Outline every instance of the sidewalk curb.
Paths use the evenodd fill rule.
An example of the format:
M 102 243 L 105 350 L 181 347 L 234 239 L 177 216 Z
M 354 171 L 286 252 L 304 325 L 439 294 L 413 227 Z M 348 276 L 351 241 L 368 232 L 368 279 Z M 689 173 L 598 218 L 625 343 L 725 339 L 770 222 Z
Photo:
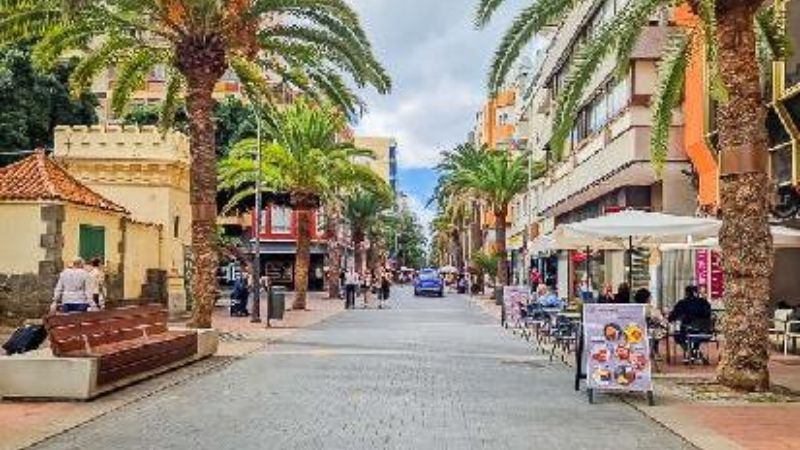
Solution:
M 629 398 L 619 398 L 626 404 L 686 443 L 699 450 L 747 450 L 735 442 L 707 427 L 690 422 L 677 411 L 669 411 L 670 406 L 651 406 L 639 403 Z

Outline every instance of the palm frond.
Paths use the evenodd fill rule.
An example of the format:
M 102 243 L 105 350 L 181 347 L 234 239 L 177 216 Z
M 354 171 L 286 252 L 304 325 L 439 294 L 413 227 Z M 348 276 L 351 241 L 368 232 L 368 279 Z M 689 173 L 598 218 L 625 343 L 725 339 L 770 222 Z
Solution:
M 718 57 L 718 50 L 716 8 L 716 0 L 699 0 L 697 3 L 697 10 L 703 30 L 703 39 L 706 52 L 707 76 L 710 96 L 714 99 L 723 103 L 727 101 L 728 93 L 719 70 Z
M 487 25 L 496 11 L 503 4 L 505 0 L 480 0 L 479 4 L 476 11 L 475 20 L 475 27 L 481 28 Z
M 165 132 L 172 127 L 176 113 L 180 105 L 180 99 L 185 83 L 183 76 L 173 68 L 168 69 L 168 79 L 165 94 L 160 113 L 160 118 L 159 122 L 162 132 Z
M 73 96 L 78 96 L 87 91 L 91 84 L 98 75 L 114 64 L 118 57 L 129 51 L 134 42 L 125 38 L 111 38 L 94 50 L 86 54 L 80 61 L 71 74 L 69 82 L 71 90 Z
M 111 102 L 112 110 L 118 115 L 122 115 L 136 91 L 142 88 L 148 76 L 157 65 L 167 63 L 169 60 L 170 52 L 165 49 L 159 49 L 144 47 L 139 47 L 126 54 L 120 65 L 113 91 Z
M 668 155 L 669 147 L 669 132 L 671 128 L 673 111 L 678 106 L 682 96 L 687 67 L 690 56 L 691 47 L 689 37 L 679 30 L 671 35 L 665 49 L 663 58 L 659 66 L 659 78 L 651 107 L 652 111 L 651 151 L 654 168 L 657 174 L 661 173 Z
M 488 82 L 488 88 L 493 95 L 501 89 L 507 76 L 524 47 L 530 42 L 534 35 L 550 24 L 555 22 L 566 14 L 573 5 L 573 0 L 538 0 L 531 5 L 524 9 L 514 20 L 511 26 L 504 35 L 498 48 L 495 52 L 491 65 Z
M 782 19 L 777 16 L 774 4 L 760 9 L 756 15 L 756 28 L 761 42 L 765 44 L 764 47 L 769 50 L 769 55 L 772 60 L 780 60 L 784 59 L 792 53 L 793 49 L 791 43 L 786 34 L 786 31 Z

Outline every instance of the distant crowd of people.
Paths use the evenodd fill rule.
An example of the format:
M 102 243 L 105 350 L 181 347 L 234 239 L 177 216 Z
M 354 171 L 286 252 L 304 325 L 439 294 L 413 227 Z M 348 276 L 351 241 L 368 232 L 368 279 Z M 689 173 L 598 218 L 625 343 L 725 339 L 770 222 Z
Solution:
M 378 276 L 369 271 L 360 273 L 351 268 L 346 271 L 342 271 L 340 277 L 340 284 L 342 291 L 340 294 L 345 300 L 345 309 L 351 309 L 355 308 L 356 297 L 360 294 L 363 299 L 363 304 L 365 308 L 369 305 L 372 293 L 378 296 L 378 306 L 382 307 L 384 301 L 389 299 L 391 287 L 391 273 L 385 272 Z

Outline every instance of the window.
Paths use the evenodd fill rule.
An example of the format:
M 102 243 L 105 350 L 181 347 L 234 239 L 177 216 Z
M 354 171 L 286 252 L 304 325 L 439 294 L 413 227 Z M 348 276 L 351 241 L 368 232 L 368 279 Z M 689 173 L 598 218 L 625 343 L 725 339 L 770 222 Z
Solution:
M 79 257 L 87 261 L 98 257 L 101 261 L 105 261 L 105 227 L 83 224 L 79 225 Z
M 315 212 L 316 235 L 320 236 L 325 233 L 326 220 L 323 208 L 318 208 Z
M 176 216 L 174 217 L 173 226 L 173 237 L 175 238 L 179 238 L 180 234 L 180 216 Z
M 292 210 L 286 207 L 273 205 L 271 208 L 271 232 L 278 234 L 286 234 L 291 232 L 291 224 Z

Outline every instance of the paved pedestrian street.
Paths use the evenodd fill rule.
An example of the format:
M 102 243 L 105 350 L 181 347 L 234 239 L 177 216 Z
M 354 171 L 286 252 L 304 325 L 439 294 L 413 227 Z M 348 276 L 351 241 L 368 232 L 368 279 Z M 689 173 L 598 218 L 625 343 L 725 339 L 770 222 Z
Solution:
M 560 363 L 551 363 L 528 344 L 504 330 L 465 297 L 451 294 L 444 298 L 413 298 L 408 290 L 397 291 L 389 309 L 349 310 L 327 321 L 294 334 L 265 351 L 240 360 L 224 368 L 142 400 L 40 444 L 43 449 L 568 449 L 669 449 L 690 447 L 680 439 L 621 401 L 607 396 L 589 406 L 584 393 L 573 392 L 569 368 Z

